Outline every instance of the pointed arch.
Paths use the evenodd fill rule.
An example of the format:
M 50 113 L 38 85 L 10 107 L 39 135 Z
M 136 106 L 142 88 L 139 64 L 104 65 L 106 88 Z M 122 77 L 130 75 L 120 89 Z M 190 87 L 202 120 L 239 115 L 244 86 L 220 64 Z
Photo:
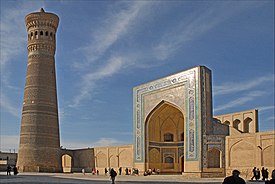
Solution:
M 244 128 L 243 132 L 246 133 L 247 133 L 251 132 L 252 120 L 252 119 L 248 117 L 248 119 L 247 117 L 244 121 Z
M 72 172 L 73 164 L 73 157 L 71 155 L 67 154 L 63 154 L 62 157 L 62 164 L 63 172 Z
M 227 120 L 222 123 L 229 126 L 230 126 L 230 122 Z
M 255 165 L 255 149 L 256 149 L 255 145 L 243 140 L 240 140 L 231 146 L 229 153 L 229 159 L 230 165 L 231 167 L 238 166 L 248 166 Z M 243 159 L 243 157 L 245 154 L 246 159 Z
M 270 145 L 266 147 L 262 150 L 263 152 L 262 151 L 263 156 L 262 154 L 263 160 L 263 165 L 267 166 L 268 167 L 274 167 L 275 160 L 274 155 L 274 150 L 275 150 L 273 145 Z
M 235 119 L 233 122 L 233 127 L 238 130 L 240 130 L 240 126 L 241 122 L 239 119 Z
M 157 105 L 153 108 L 151 112 L 147 115 L 144 126 L 145 126 L 145 155 L 146 169 L 153 168 L 159 168 L 161 172 L 181 172 L 182 170 L 181 165 L 184 159 L 182 153 L 183 153 L 184 131 L 184 117 L 182 112 L 179 107 L 173 104 L 163 100 Z M 173 142 L 173 147 L 170 146 Z M 157 162 L 155 161 L 157 157 Z
M 220 168 L 221 166 L 221 158 L 222 152 L 217 148 L 212 148 L 208 150 L 207 154 L 208 160 L 207 158 L 208 164 L 208 166 L 206 167 L 211 168 Z
M 153 108 L 147 116 L 146 119 L 145 123 L 147 123 L 150 117 L 151 118 L 154 114 L 155 112 L 156 114 L 156 110 L 159 109 L 165 105 L 169 105 L 177 109 L 183 114 L 183 111 L 176 105 L 167 101 L 163 100 Z

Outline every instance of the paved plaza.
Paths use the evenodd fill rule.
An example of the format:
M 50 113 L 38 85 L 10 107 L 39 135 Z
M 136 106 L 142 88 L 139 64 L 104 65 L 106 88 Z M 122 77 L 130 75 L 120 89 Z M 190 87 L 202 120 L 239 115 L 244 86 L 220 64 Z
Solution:
M 110 177 L 102 175 L 97 176 L 89 173 L 84 175 L 79 173 L 69 174 L 57 173 L 53 174 L 45 173 L 23 173 L 16 176 L 12 175 L 13 176 L 6 176 L 6 173 L 2 172 L 0 175 L 0 184 L 4 183 L 31 184 L 48 184 L 46 183 L 55 184 L 82 184 L 86 183 L 88 184 L 92 183 L 97 184 L 111 184 Z M 223 180 L 222 178 L 196 179 L 192 179 L 184 178 L 180 175 L 165 175 L 141 176 L 127 176 L 123 175 L 116 178 L 116 184 L 143 184 L 147 183 L 154 184 L 171 184 L 175 183 L 190 184 L 221 184 Z M 252 182 L 247 181 L 247 184 L 264 184 L 264 182 Z

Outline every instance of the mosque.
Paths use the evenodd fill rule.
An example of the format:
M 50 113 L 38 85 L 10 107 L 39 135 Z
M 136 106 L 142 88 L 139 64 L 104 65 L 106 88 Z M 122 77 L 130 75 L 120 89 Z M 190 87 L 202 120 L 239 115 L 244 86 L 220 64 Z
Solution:
M 231 173 L 232 169 L 239 169 L 243 174 L 250 175 L 253 167 L 266 167 L 270 170 L 275 169 L 275 131 L 265 132 L 258 132 L 258 113 L 257 109 L 238 112 L 213 117 L 212 109 L 212 83 L 211 70 L 204 66 L 199 66 L 153 81 L 137 86 L 133 88 L 133 144 L 126 145 L 79 149 L 75 150 L 65 149 L 60 147 L 55 68 L 55 61 L 56 33 L 59 21 L 58 16 L 52 13 L 41 11 L 28 14 L 25 19 L 28 35 L 28 65 L 24 95 L 20 136 L 20 144 L 17 163 L 20 172 L 79 172 L 83 169 L 90 173 L 94 168 L 103 174 L 105 168 L 124 169 L 137 169 L 142 173 L 150 169 L 158 169 L 160 173 L 181 174 L 188 177 L 223 177 Z

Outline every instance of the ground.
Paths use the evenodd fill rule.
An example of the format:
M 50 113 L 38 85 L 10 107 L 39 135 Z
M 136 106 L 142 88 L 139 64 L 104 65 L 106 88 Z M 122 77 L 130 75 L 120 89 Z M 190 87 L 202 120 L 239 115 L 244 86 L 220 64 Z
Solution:
M 84 175 L 79 173 L 71 174 L 66 174 L 60 173 L 56 174 L 42 173 L 22 173 L 16 176 L 12 175 L 10 176 L 6 176 L 6 173 L 2 172 L 0 175 L 0 184 L 4 183 L 29 184 L 49 184 L 47 183 L 54 184 L 82 184 L 87 183 L 87 184 L 91 183 L 100 184 L 111 184 L 110 177 L 102 175 L 97 176 L 89 173 Z M 171 184 L 175 183 L 188 184 L 221 184 L 223 180 L 222 178 L 200 179 L 190 179 L 184 178 L 179 175 L 165 175 L 143 176 L 126 176 L 125 175 L 116 177 L 116 184 L 143 184 L 147 183 L 154 184 Z M 264 182 L 255 182 L 247 181 L 247 184 L 257 183 L 258 184 L 264 184 Z

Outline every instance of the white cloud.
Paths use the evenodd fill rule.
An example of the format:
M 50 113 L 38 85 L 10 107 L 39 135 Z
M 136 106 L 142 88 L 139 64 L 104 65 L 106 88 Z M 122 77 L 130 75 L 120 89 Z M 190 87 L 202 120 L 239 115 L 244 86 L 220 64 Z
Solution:
M 274 121 L 275 119 L 275 117 L 273 116 L 271 116 L 265 119 L 266 122 L 270 121 Z M 275 127 L 274 123 L 273 124 Z
M 9 113 L 14 116 L 19 118 L 21 115 L 21 107 L 18 107 L 11 103 L 9 99 L 5 94 L 1 92 L 0 101 L 0 103 L 1 111 L 5 111 Z
M 255 79 L 255 78 L 249 81 L 236 82 L 226 83 L 223 84 L 218 86 L 214 86 L 214 95 L 223 95 L 233 93 L 235 93 L 251 89 L 254 87 L 256 87 L 260 84 L 262 84 L 268 82 L 274 82 L 274 74 L 270 74 L 272 75 L 268 75 L 260 77 Z
M 0 59 L 1 69 L 3 70 L 8 62 L 10 62 L 12 58 L 19 54 L 26 51 L 27 35 L 25 25 L 24 17 L 29 13 L 38 10 L 38 8 L 44 3 L 31 1 L 23 1 L 9 9 L 5 8 L 5 9 L 1 8 L 2 13 L 1 14 L 0 30 L 1 38 L 1 61 Z
M 6 152 L 11 150 L 13 153 L 14 149 L 17 153 L 19 146 L 19 136 L 15 135 L 0 135 L 0 149 L 1 151 L 5 151 Z
M 0 103 L 1 107 L 1 111 L 7 111 L 12 115 L 18 117 L 20 113 L 18 108 L 11 104 L 11 101 L 2 89 L 19 89 L 11 85 L 9 81 L 10 75 L 9 67 L 14 58 L 19 55 L 26 51 L 27 43 L 27 35 L 25 26 L 24 17 L 29 13 L 39 9 L 37 8 L 44 4 L 40 2 L 28 1 L 17 2 L 17 4 L 11 8 L 4 8 L 6 9 L 1 8 L 0 35 L 1 39 L 0 52 L 0 57 L 1 79 L 0 77 L 1 83 L 1 101 Z
M 126 143 L 113 138 L 100 138 L 100 139 L 92 144 L 94 148 L 95 147 L 99 147 L 110 146 L 123 145 Z
M 256 108 L 262 113 L 266 111 L 273 110 L 275 107 L 275 106 L 263 106 Z
M 247 94 L 243 97 L 241 97 L 226 104 L 218 106 L 217 108 L 214 108 L 214 112 L 216 112 L 227 109 L 241 105 L 246 103 L 247 102 L 254 100 L 254 99 L 264 95 L 266 94 L 266 92 L 260 91 L 253 91 Z
M 79 50 L 83 50 L 86 57 L 86 61 L 85 61 L 82 66 L 79 62 L 75 63 L 75 67 L 78 68 L 83 66 L 87 66 L 88 64 L 93 62 L 100 58 L 108 49 L 122 37 L 130 31 L 139 15 L 140 11 L 145 7 L 151 3 L 148 1 L 134 1 L 130 3 L 124 3 L 129 7 L 122 9 L 118 12 L 114 13 L 110 13 L 105 19 L 101 25 L 98 25 L 98 28 L 93 28 L 91 35 L 91 40 L 88 46 L 82 48 Z
M 219 5 L 211 8 L 205 8 L 204 11 L 198 11 L 180 22 L 178 26 L 171 26 L 171 29 L 168 29 L 161 39 L 158 45 L 154 48 L 141 48 L 142 52 L 139 50 L 128 50 L 123 52 L 117 51 L 115 55 L 109 56 L 108 50 L 131 31 L 135 31 L 140 28 L 136 25 L 146 18 L 143 14 L 143 12 L 147 8 L 155 4 L 148 1 L 136 1 L 133 3 L 126 4 L 123 9 L 107 15 L 110 15 L 105 19 L 103 24 L 99 26 L 96 30 L 91 32 L 92 38 L 88 46 L 80 49 L 84 51 L 86 59 L 82 64 L 79 62 L 74 66 L 84 74 L 79 85 L 79 93 L 73 99 L 69 107 L 75 107 L 79 106 L 82 100 L 91 98 L 96 92 L 96 86 L 98 81 L 108 78 L 116 74 L 119 74 L 123 69 L 131 67 L 135 68 L 145 66 L 149 67 L 158 66 L 186 43 L 195 39 L 225 20 L 234 15 L 244 8 L 245 6 L 238 7 L 238 6 L 228 9 L 227 5 L 232 3 L 219 3 Z M 97 64 L 98 69 L 94 72 L 95 65 L 92 63 L 98 60 L 102 63 Z M 86 71 L 91 67 L 90 72 L 84 73 L 84 66 Z M 145 16 L 149 16 L 148 12 Z M 108 58 L 107 62 L 103 62 Z
M 87 142 L 87 139 L 85 142 L 67 141 L 65 140 L 61 141 L 61 146 L 62 144 L 63 148 L 72 149 L 91 148 L 97 147 L 114 146 L 120 145 L 124 145 L 127 143 L 118 140 L 114 138 L 100 138 L 100 139 L 94 142 L 93 141 L 89 142 Z
M 83 142 L 74 140 L 61 140 L 61 144 L 60 144 L 63 148 L 70 149 L 79 149 L 86 148 L 90 148 L 92 147 L 90 143 L 87 143 L 87 141 L 84 142 L 83 140 Z
M 73 101 L 73 104 L 70 105 L 70 107 L 77 107 L 82 100 L 88 97 L 88 98 L 91 97 L 93 91 L 95 90 L 96 84 L 97 81 L 106 78 L 110 77 L 115 74 L 119 72 L 123 67 L 126 67 L 126 62 L 124 58 L 118 57 L 113 57 L 109 59 L 106 65 L 100 68 L 96 71 L 92 73 L 88 73 L 83 76 L 82 79 L 80 90 L 80 94 L 75 97 Z
M 165 60 L 175 54 L 181 47 L 181 49 L 192 41 L 196 39 L 207 32 L 226 20 L 233 16 L 234 16 L 246 8 L 251 8 L 257 6 L 246 6 L 239 1 L 237 5 L 233 2 L 226 1 L 217 2 L 213 3 L 211 7 L 200 9 L 200 6 L 197 7 L 196 11 L 189 16 L 179 22 L 177 26 L 172 26 L 162 37 L 160 41 L 154 48 L 154 54 L 157 59 L 161 60 Z M 254 5 L 251 2 L 250 5 Z
M 140 19 L 137 18 L 143 14 L 139 13 L 146 7 L 150 6 L 152 3 L 149 1 L 135 1 L 131 3 L 125 2 L 126 7 L 122 9 L 116 13 L 109 13 L 107 18 L 104 21 L 103 25 L 99 26 L 99 28 L 92 32 L 92 38 L 90 42 L 89 46 L 79 49 L 84 51 L 84 54 L 87 58 L 82 64 L 78 63 L 74 66 L 79 70 L 83 70 L 83 67 L 87 68 L 92 63 L 101 58 L 110 47 L 127 34 Z M 80 92 L 74 98 L 69 106 L 74 108 L 79 106 L 82 100 L 89 98 L 95 93 L 95 88 L 98 81 L 108 78 L 118 73 L 123 69 L 128 67 L 132 65 L 137 60 L 133 57 L 129 57 L 130 54 L 127 55 L 123 53 L 110 56 L 104 64 L 101 64 L 97 70 L 93 70 L 86 73 L 82 71 L 84 74 L 79 85 Z

